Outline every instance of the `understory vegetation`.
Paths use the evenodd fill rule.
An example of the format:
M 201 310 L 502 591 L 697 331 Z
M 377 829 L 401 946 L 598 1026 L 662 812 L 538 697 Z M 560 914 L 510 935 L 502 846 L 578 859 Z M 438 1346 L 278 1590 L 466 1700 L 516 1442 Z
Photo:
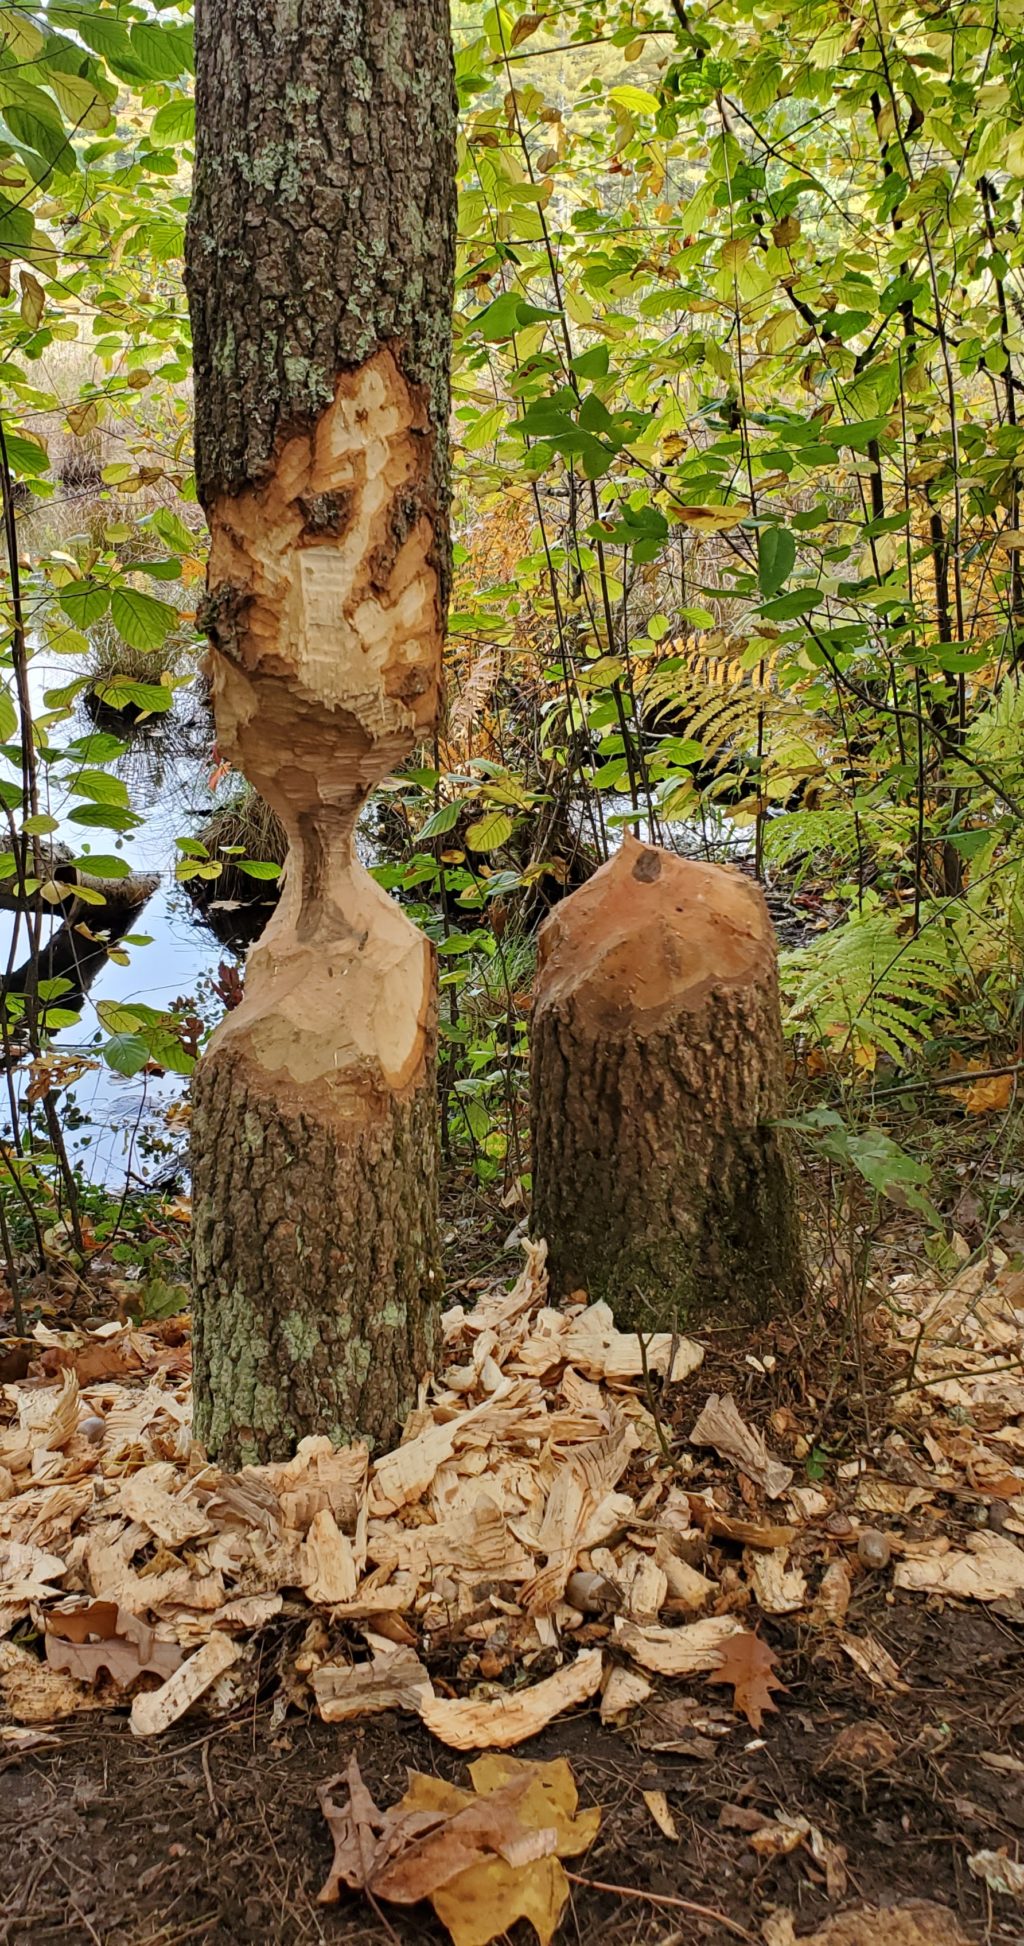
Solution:
M 797 1134 L 852 1262 L 880 1208 L 914 1210 L 939 1256 L 974 1248 L 1015 1206 L 1024 942 L 1024 239 L 1024 5 L 659 4 L 575 0 L 533 13 L 464 2 L 453 9 L 460 108 L 460 233 L 453 412 L 455 570 L 442 733 L 379 793 L 359 832 L 360 855 L 436 941 L 441 967 L 441 1078 L 447 1177 L 516 1222 L 529 1175 L 523 1109 L 534 942 L 542 917 L 631 831 L 685 852 L 729 860 L 765 883 L 780 936 Z M 180 1214 L 137 1194 L 133 1149 L 97 1166 L 84 1098 L 171 1111 L 159 1148 L 176 1194 L 187 1118 L 176 1092 L 220 1012 L 241 994 L 241 949 L 273 906 L 284 852 L 276 823 L 219 761 L 200 660 L 205 533 L 191 473 L 190 345 L 181 270 L 194 122 L 188 1 L 12 0 L 0 9 L 0 482 L 3 500 L 0 888 L 9 930 L 1 1025 L 6 1115 L 0 1146 L 0 1241 L 20 1325 L 26 1278 L 64 1252 L 78 1269 L 112 1241 L 155 1310 L 179 1289 Z M 161 876 L 153 902 L 193 938 L 193 977 L 177 992 L 142 906 L 125 930 L 116 886 L 142 872 Z M 966 1223 L 962 1177 L 983 1166 L 997 1187 Z M 62 969 L 52 939 L 64 927 L 89 976 Z

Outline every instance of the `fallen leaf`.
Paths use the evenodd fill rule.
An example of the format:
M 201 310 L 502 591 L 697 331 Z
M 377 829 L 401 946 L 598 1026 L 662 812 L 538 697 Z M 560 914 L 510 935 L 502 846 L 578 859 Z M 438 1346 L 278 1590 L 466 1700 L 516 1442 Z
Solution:
M 241 1652 L 239 1645 L 226 1635 L 218 1631 L 157 1690 L 140 1694 L 134 1698 L 131 1710 L 131 1730 L 135 1736 L 157 1735 L 174 1722 L 230 1667 L 237 1661 Z
M 968 1857 L 968 1867 L 973 1876 L 982 1880 L 991 1890 L 1005 1897 L 1024 1898 L 1024 1862 L 1012 1860 L 1004 1850 L 984 1850 Z
M 349 1602 L 355 1599 L 358 1585 L 358 1573 L 351 1543 L 341 1531 L 330 1508 L 323 1508 L 313 1516 L 302 1551 L 303 1571 L 303 1586 L 309 1600 L 327 1605 Z
M 896 1756 L 898 1748 L 896 1741 L 883 1725 L 870 1721 L 846 1725 L 836 1737 L 818 1769 L 838 1767 L 866 1776 L 888 1767 Z
M 807 1591 L 806 1578 L 799 1569 L 787 1567 L 788 1549 L 779 1549 L 770 1551 L 752 1552 L 745 1557 L 745 1569 L 762 1613 L 775 1614 L 791 1613 L 800 1609 L 805 1605 Z
M 770 1456 L 762 1436 L 745 1424 L 731 1395 L 711 1394 L 690 1433 L 689 1440 L 692 1445 L 713 1447 L 722 1457 L 731 1460 L 764 1489 L 769 1499 L 779 1498 L 793 1480 L 793 1470 Z
M 754 1632 L 744 1630 L 733 1635 L 726 1645 L 717 1669 L 709 1675 L 709 1682 L 728 1684 L 734 1689 L 734 1706 L 738 1712 L 742 1712 L 755 1730 L 761 1731 L 764 1711 L 776 1711 L 778 1706 L 772 1699 L 771 1690 L 785 1691 L 785 1686 L 774 1673 L 775 1655 L 768 1645 Z
M 0 1641 L 0 1697 L 7 1711 L 20 1723 L 39 1723 L 52 1721 L 88 1709 L 108 1707 L 108 1701 L 89 1687 L 51 1669 L 34 1655 L 9 1641 Z
M 564 1759 L 538 1765 L 507 1758 L 483 1758 L 471 1767 L 472 1793 L 437 1778 L 412 1772 L 405 1797 L 390 1810 L 380 1811 L 367 1790 L 353 1756 L 346 1775 L 348 1801 L 338 1806 L 331 1795 L 342 1779 L 335 1779 L 321 1789 L 320 1801 L 336 1847 L 331 1871 L 319 1895 L 321 1903 L 335 1903 L 342 1884 L 403 1906 L 428 1898 L 457 1946 L 487 1946 L 521 1917 L 530 1920 L 542 1946 L 551 1946 L 570 1888 L 559 1858 L 579 1855 L 594 1839 L 601 1814 L 594 1810 L 576 1818 L 577 1794 L 571 1771 Z
M 648 1680 L 637 1672 L 615 1665 L 610 1670 L 603 1684 L 600 1709 L 602 1723 L 613 1724 L 621 1721 L 627 1713 L 646 1701 L 652 1692 L 652 1686 Z
M 799 1946 L 970 1946 L 953 1913 L 928 1901 L 914 1900 L 903 1906 L 891 1906 L 881 1909 L 867 1907 L 830 1919 L 822 1929 L 800 1937 Z M 798 1946 L 791 1913 L 775 1913 L 763 1926 L 764 1946 Z
M 978 1080 L 966 1088 L 952 1091 L 970 1114 L 982 1114 L 1004 1110 L 1009 1104 L 1013 1095 L 1016 1076 L 1011 1073 Z
M 96 1602 L 76 1611 L 51 1611 L 45 1616 L 47 1661 L 51 1668 L 90 1683 L 106 1672 L 121 1690 L 130 1687 L 142 1673 L 154 1673 L 166 1680 L 180 1667 L 184 1656 L 176 1642 L 158 1639 L 155 1629 L 110 1602 Z
M 810 1617 L 813 1626 L 820 1628 L 830 1627 L 843 1628 L 852 1592 L 852 1583 L 844 1561 L 837 1559 L 829 1564 L 822 1577 Z
M 574 1662 L 530 1688 L 485 1699 L 450 1700 L 432 1697 L 417 1704 L 420 1719 L 441 1741 L 456 1749 L 512 1748 L 540 1731 L 557 1715 L 588 1700 L 600 1687 L 603 1654 L 596 1648 L 582 1652 Z
M 797 1530 L 789 1526 L 763 1524 L 722 1514 L 697 1495 L 690 1495 L 690 1508 L 693 1521 L 708 1535 L 761 1549 L 774 1549 L 790 1545 L 797 1537 Z
M 665 1837 L 674 1842 L 678 1842 L 679 1833 L 664 1792 L 659 1790 L 642 1791 L 643 1799 L 654 1821 Z

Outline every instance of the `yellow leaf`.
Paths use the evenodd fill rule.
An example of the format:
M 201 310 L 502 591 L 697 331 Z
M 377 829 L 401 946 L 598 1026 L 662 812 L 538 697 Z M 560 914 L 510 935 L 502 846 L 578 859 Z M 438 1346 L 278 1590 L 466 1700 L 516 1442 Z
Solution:
M 982 1078 L 965 1089 L 955 1091 L 969 1114 L 982 1114 L 1004 1110 L 1009 1104 L 1013 1093 L 1015 1077 L 1012 1073 Z
M 684 505 L 669 502 L 664 509 L 667 518 L 671 521 L 710 535 L 731 530 L 736 527 L 745 516 L 745 509 L 702 505 Z
M 672 1841 L 678 1841 L 679 1833 L 664 1792 L 659 1790 L 642 1791 L 643 1799 L 654 1821 L 664 1836 Z
M 45 309 L 45 292 L 43 286 L 31 272 L 22 268 L 20 275 L 21 294 L 20 313 L 23 322 L 33 329 L 39 325 Z
M 733 239 L 723 245 L 721 252 L 721 261 L 724 268 L 728 270 L 737 271 L 742 265 L 750 254 L 750 242 L 746 239 Z

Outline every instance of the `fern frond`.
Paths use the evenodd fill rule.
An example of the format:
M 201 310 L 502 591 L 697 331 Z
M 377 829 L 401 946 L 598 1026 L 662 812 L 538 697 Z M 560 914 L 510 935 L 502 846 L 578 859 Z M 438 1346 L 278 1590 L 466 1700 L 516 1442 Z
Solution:
M 794 1028 L 811 1025 L 819 1036 L 845 1045 L 853 1041 L 878 1046 L 898 1062 L 922 1044 L 935 1017 L 945 1006 L 963 968 L 960 944 L 938 914 L 915 935 L 900 933 L 900 916 L 870 907 L 810 946 L 782 956 L 783 986 L 789 1000 L 789 1024 Z

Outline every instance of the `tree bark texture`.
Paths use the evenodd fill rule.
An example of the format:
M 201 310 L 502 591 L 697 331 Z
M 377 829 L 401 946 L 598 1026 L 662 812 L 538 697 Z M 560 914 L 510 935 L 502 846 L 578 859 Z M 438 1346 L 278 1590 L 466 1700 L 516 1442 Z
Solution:
M 620 1328 L 687 1329 L 704 1322 L 750 1323 L 795 1306 L 804 1294 L 804 1274 L 793 1188 L 783 1141 L 774 1124 L 783 1109 L 783 1052 L 774 936 L 763 896 L 739 871 L 687 861 L 628 837 L 617 855 L 553 913 L 541 928 L 532 1034 L 533 1230 L 548 1239 L 552 1289 L 560 1297 L 579 1289 L 611 1305 Z
M 228 1463 L 285 1455 L 309 1432 L 394 1439 L 429 1360 L 439 1283 L 436 1255 L 435 971 L 432 948 L 354 858 L 353 827 L 368 794 L 436 724 L 448 575 L 447 415 L 454 238 L 454 100 L 447 0 L 199 0 L 197 12 L 197 155 L 186 264 L 195 349 L 197 481 L 212 535 L 205 611 L 219 745 L 279 814 L 290 841 L 280 902 L 248 965 L 244 1002 L 222 1022 L 196 1075 L 193 1119 L 196 1434 Z

